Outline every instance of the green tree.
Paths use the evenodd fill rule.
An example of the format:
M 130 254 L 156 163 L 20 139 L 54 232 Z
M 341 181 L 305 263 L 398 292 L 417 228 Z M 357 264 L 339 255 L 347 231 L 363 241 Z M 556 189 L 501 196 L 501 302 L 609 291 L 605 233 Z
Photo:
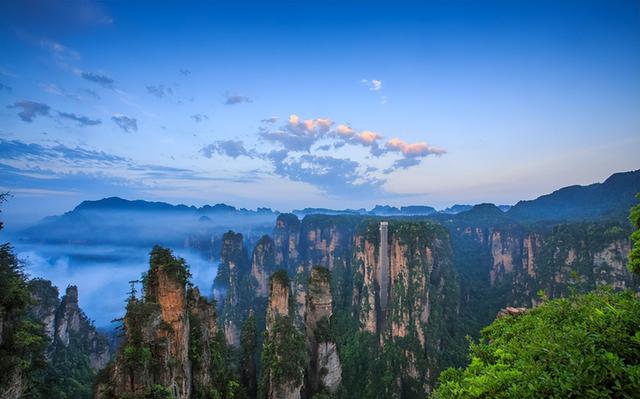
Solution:
M 439 385 L 433 395 L 433 399 L 450 398 L 634 398 L 640 390 L 640 302 L 633 291 L 614 292 L 607 287 L 590 293 L 549 301 L 520 316 L 500 318 L 484 329 L 480 341 L 470 345 L 470 363 L 465 369 L 449 369 L 440 374 Z
M 44 352 L 47 343 L 42 324 L 31 320 L 28 316 L 28 308 L 31 303 L 31 296 L 22 266 L 15 255 L 9 243 L 0 244 L 0 327 L 0 392 L 9 392 L 9 389 L 19 386 L 25 387 L 27 391 L 34 391 L 38 388 L 34 386 L 34 371 L 45 367 Z M 0 192 L 0 203 L 5 201 L 8 194 Z M 0 230 L 4 227 L 0 221 Z
M 249 398 L 255 398 L 257 394 L 257 379 L 256 362 L 257 340 L 257 334 L 256 319 L 254 313 L 250 312 L 249 316 L 246 321 L 243 327 L 240 338 L 241 353 L 240 364 L 240 380 L 243 387 L 245 388 Z
M 634 229 L 635 229 L 631 236 L 632 244 L 632 248 L 629 254 L 628 263 L 628 269 L 633 273 L 640 275 L 640 203 L 631 208 L 630 212 L 629 219 Z M 640 193 L 636 194 L 636 198 L 640 201 Z

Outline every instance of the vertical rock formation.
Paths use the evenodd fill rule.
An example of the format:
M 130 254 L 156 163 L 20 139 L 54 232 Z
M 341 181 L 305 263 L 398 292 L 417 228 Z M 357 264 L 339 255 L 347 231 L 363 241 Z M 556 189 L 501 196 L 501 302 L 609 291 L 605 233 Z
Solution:
M 97 397 L 125 397 L 129 395 L 145 395 L 154 390 L 164 391 L 179 399 L 190 399 L 192 384 L 192 371 L 189 357 L 190 343 L 190 320 L 187 304 L 186 285 L 189 274 L 183 259 L 174 257 L 168 249 L 155 247 L 151 253 L 149 270 L 143 278 L 144 300 L 139 300 L 132 294 L 127 306 L 127 313 L 124 319 L 124 328 L 125 336 L 123 345 L 114 363 L 107 382 L 98 387 Z M 199 319 L 206 305 L 193 298 L 198 293 L 192 292 L 191 305 L 192 319 Z M 201 331 L 211 330 L 205 326 Z
M 87 355 L 89 360 L 89 366 L 94 373 L 105 367 L 111 356 L 107 338 L 99 334 L 91 322 L 84 314 L 78 304 L 78 290 L 76 286 L 69 286 L 61 300 L 58 299 L 58 289 L 47 280 L 35 279 L 29 282 L 29 287 L 33 300 L 30 310 L 33 319 L 40 321 L 44 324 L 44 330 L 48 340 L 46 355 L 48 360 L 54 363 L 61 358 L 74 358 L 67 355 L 67 352 L 82 353 Z M 81 368 L 84 366 L 79 364 L 73 367 Z M 51 367 L 57 367 L 53 363 Z
M 217 275 L 214 281 L 214 294 L 218 300 L 222 302 L 222 322 L 224 334 L 228 344 L 237 347 L 239 343 L 240 326 L 246 317 L 251 299 L 249 294 L 250 286 L 249 274 L 250 272 L 247 252 L 244 247 L 242 234 L 230 231 L 224 234 L 221 255 L 221 259 Z
M 379 281 L 380 291 L 380 303 L 382 313 L 386 311 L 388 299 L 389 273 L 389 260 L 388 237 L 388 222 L 382 221 L 380 224 L 380 234 L 379 259 L 378 257 L 379 264 L 377 280 Z
M 253 286 L 257 297 L 267 298 L 268 292 L 268 279 L 275 269 L 275 256 L 274 241 L 269 236 L 265 235 L 257 242 L 252 255 L 251 270 L 251 275 L 253 279 Z
M 423 222 L 394 221 L 383 227 L 376 223 L 364 223 L 355 237 L 354 265 L 356 272 L 354 279 L 353 303 L 360 320 L 362 330 L 376 335 L 385 351 L 401 351 L 403 360 L 398 364 L 396 393 L 401 391 L 418 393 L 435 382 L 429 377 L 437 371 L 446 347 L 455 345 L 453 337 L 444 338 L 442 333 L 454 325 L 457 308 L 457 295 L 450 248 L 446 232 L 441 226 Z M 388 282 L 381 281 L 386 273 L 381 269 L 387 265 L 379 259 L 388 251 Z M 388 303 L 384 303 L 381 296 L 384 284 L 388 284 Z M 381 240 L 385 234 L 386 229 L 390 246 L 386 251 Z
M 305 323 L 307 340 L 310 355 L 309 376 L 309 397 L 323 389 L 334 394 L 339 388 L 342 377 L 342 368 L 331 326 L 332 308 L 332 297 L 330 284 L 331 274 L 325 267 L 313 267 L 308 285 L 307 308 Z
M 298 247 L 299 243 L 300 225 L 299 219 L 294 214 L 284 213 L 277 216 L 276 225 L 273 231 L 273 238 L 275 249 L 275 264 L 277 268 L 283 268 L 293 272 L 297 269 L 299 256 L 299 251 Z
M 189 340 L 188 344 L 192 370 L 192 396 L 197 398 L 204 397 L 208 394 L 210 388 L 214 383 L 210 368 L 212 363 L 212 351 L 210 350 L 214 345 L 214 341 L 218 332 L 217 323 L 217 316 L 215 310 L 215 305 L 201 295 L 197 287 L 188 290 L 187 294 L 188 302 L 187 300 L 189 328 Z
M 301 397 L 303 383 L 304 371 L 308 361 L 304 337 L 295 327 L 293 321 L 293 311 L 290 300 L 289 280 L 285 270 L 280 270 L 271 275 L 269 301 L 266 317 L 266 334 L 262 354 L 262 369 L 259 396 L 274 399 L 296 399 Z
M 124 339 L 116 357 L 98 378 L 95 394 L 96 399 L 119 398 L 143 398 L 156 397 L 182 399 L 216 397 L 237 397 L 239 393 L 238 383 L 229 371 L 224 338 L 218 329 L 215 304 L 201 296 L 197 288 L 187 288 L 190 274 L 183 259 L 174 257 L 170 250 L 156 246 L 151 253 L 149 270 L 143 277 L 143 297 L 139 300 L 132 289 L 123 323 Z

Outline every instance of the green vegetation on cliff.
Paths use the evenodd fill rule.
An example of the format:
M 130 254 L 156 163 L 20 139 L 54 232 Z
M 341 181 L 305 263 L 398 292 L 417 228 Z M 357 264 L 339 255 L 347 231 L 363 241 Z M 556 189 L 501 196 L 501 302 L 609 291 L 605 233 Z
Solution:
M 440 375 L 439 385 L 432 398 L 540 398 L 544 397 L 561 398 L 634 398 L 640 390 L 640 301 L 632 291 L 614 292 L 607 289 L 601 289 L 590 293 L 549 301 L 521 315 L 501 317 L 483 330 L 481 340 L 470 345 L 470 364 L 464 369 L 448 369 Z
M 630 253 L 629 254 L 629 259 L 628 266 L 629 270 L 637 275 L 640 275 L 640 203 L 631 208 L 629 219 L 632 225 L 634 230 L 631 236 L 631 238 L 633 245 Z M 636 194 L 636 198 L 640 201 L 640 193 Z

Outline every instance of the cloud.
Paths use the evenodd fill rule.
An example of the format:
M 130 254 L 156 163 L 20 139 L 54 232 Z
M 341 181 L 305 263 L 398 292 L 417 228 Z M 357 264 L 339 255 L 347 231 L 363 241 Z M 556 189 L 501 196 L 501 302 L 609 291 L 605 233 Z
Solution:
M 84 79 L 97 84 L 105 88 L 112 89 L 114 88 L 115 82 L 112 78 L 106 75 L 102 74 L 95 73 L 89 72 L 82 72 L 80 76 Z
M 179 72 L 184 76 L 189 76 L 191 73 L 192 72 L 188 69 L 180 69 Z
M 361 82 L 364 85 L 370 89 L 368 90 L 374 91 L 378 91 L 382 89 L 382 82 L 381 80 L 373 79 L 372 80 L 362 79 Z
M 126 158 L 99 151 L 87 149 L 80 147 L 70 147 L 60 144 L 49 146 L 33 143 L 26 143 L 19 140 L 8 140 L 0 139 L 0 159 L 5 160 L 17 160 L 40 161 L 50 162 L 56 160 L 62 161 L 79 166 L 103 166 L 126 162 Z
M 405 141 L 401 140 L 397 138 L 391 138 L 386 144 L 386 148 L 390 151 L 401 152 L 404 156 L 409 158 L 418 157 L 423 157 L 431 154 L 436 155 L 441 155 L 447 152 L 443 149 L 440 149 L 429 145 L 423 142 L 413 143 L 409 143 Z
M 171 87 L 165 87 L 164 85 L 160 84 L 159 85 L 152 86 L 154 85 L 148 86 L 146 86 L 146 88 L 147 92 L 158 98 L 161 98 L 167 95 L 172 95 L 173 91 Z
M 12 89 L 11 87 L 6 85 L 2 83 L 0 83 L 0 92 L 12 93 Z
M 227 94 L 225 95 L 226 99 L 225 104 L 228 105 L 233 105 L 243 103 L 251 103 L 252 101 L 249 97 L 241 95 L 233 95 Z
M 12 105 L 11 105 L 6 108 L 21 108 L 22 110 L 17 114 L 23 121 L 31 123 L 36 116 L 49 116 L 50 106 L 46 104 L 30 101 L 25 100 L 16 102 Z
M 388 174 L 396 170 L 401 169 L 407 169 L 411 167 L 419 165 L 421 162 L 421 158 L 402 158 L 397 160 L 396 160 L 390 168 L 384 169 L 383 173 Z
M 281 126 L 279 130 L 274 130 L 264 129 L 258 134 L 264 139 L 271 142 L 276 143 L 291 151 L 309 151 L 312 145 L 326 135 L 330 130 L 334 123 L 330 118 L 301 119 L 297 114 L 292 114 L 285 125 Z
M 204 120 L 208 120 L 208 116 L 204 114 L 195 114 L 190 117 L 196 122 L 199 123 L 203 121 Z
M 276 116 L 272 116 L 261 120 L 262 123 L 268 123 L 272 124 L 276 122 L 277 122 L 278 118 Z
M 137 121 L 136 119 L 132 118 L 122 115 L 116 115 L 111 118 L 119 127 L 125 131 L 125 132 L 130 133 L 133 131 L 137 131 L 138 130 Z
M 244 142 L 237 140 L 220 140 L 222 141 L 217 141 L 204 147 L 200 151 L 200 153 L 207 158 L 211 158 L 215 154 L 224 155 L 235 159 L 241 156 L 246 156 L 252 158 L 253 154 L 244 147 Z
M 378 192 L 384 181 L 369 175 L 367 168 L 363 168 L 358 162 L 348 159 L 342 159 L 329 156 L 320 156 L 309 154 L 305 154 L 298 157 L 288 157 L 286 150 L 278 150 L 264 155 L 273 165 L 275 174 L 293 181 L 305 182 L 321 188 L 325 192 L 341 196 L 351 196 L 355 194 Z
M 384 137 L 381 134 L 370 130 L 365 130 L 358 133 L 352 128 L 345 124 L 340 124 L 333 130 L 332 135 L 344 142 L 341 146 L 347 143 L 363 145 L 363 146 L 370 147 L 371 154 L 377 157 L 383 154 L 384 152 L 380 147 L 378 141 Z
M 85 116 L 79 115 L 72 113 L 58 112 L 58 115 L 61 117 L 73 120 L 77 122 L 79 127 L 80 126 L 91 126 L 101 124 L 101 121 L 98 119 L 91 119 Z
M 57 42 L 48 39 L 44 39 L 40 41 L 40 45 L 48 50 L 55 57 L 62 61 L 69 59 L 74 60 L 80 60 L 80 54 L 74 50 L 71 49 Z

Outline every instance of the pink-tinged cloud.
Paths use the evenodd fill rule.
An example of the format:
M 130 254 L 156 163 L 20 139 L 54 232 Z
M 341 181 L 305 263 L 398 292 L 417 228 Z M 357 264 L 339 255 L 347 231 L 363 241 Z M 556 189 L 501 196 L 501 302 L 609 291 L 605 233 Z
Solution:
M 334 122 L 328 118 L 323 118 L 309 119 L 301 120 L 298 115 L 294 114 L 289 116 L 288 124 L 287 128 L 291 131 L 298 134 L 304 133 L 309 134 L 321 134 L 326 133 L 330 129 Z
M 418 157 L 423 157 L 432 154 L 437 155 L 441 155 L 447 152 L 443 149 L 433 147 L 428 144 L 424 142 L 413 143 L 409 143 L 398 138 L 391 138 L 386 144 L 387 149 L 391 151 L 398 151 L 402 153 L 405 157 L 413 158 Z
M 383 136 L 376 132 L 365 130 L 366 131 L 362 131 L 357 137 L 357 140 L 364 144 L 369 145 L 377 141 L 378 140 L 383 138 Z
M 355 130 L 350 127 L 349 126 L 344 124 L 341 124 L 336 127 L 335 132 L 339 135 L 345 137 L 349 137 L 354 135 L 355 134 Z

